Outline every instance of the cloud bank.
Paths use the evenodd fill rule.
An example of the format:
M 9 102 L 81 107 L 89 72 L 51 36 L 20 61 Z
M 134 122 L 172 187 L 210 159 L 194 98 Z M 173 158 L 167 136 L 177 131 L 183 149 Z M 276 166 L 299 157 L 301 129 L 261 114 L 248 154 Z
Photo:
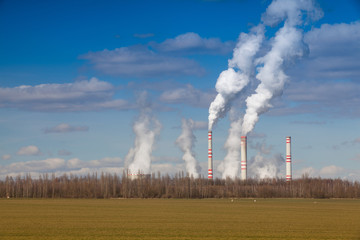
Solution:
M 54 173 L 58 175 L 67 174 L 85 175 L 89 173 L 93 173 L 95 172 L 99 173 L 104 172 L 121 174 L 124 170 L 123 165 L 123 161 L 118 157 L 107 157 L 99 160 L 83 161 L 77 158 L 74 158 L 67 160 L 60 158 L 49 158 L 41 160 L 28 161 L 22 162 L 17 162 L 6 165 L 1 166 L 0 171 L 0 178 L 4 178 L 7 176 L 15 176 L 20 175 L 30 174 L 35 178 L 41 174 L 46 173 Z
M 360 42 L 360 21 L 351 23 L 331 24 L 324 24 L 319 28 L 315 28 L 306 33 L 304 37 L 304 41 L 309 47 L 310 55 L 292 68 L 288 70 L 289 76 L 293 79 L 284 95 L 284 106 L 278 106 L 269 113 L 273 115 L 284 115 L 308 113 L 312 113 L 336 117 L 360 117 L 360 109 L 351 107 L 360 105 L 360 99 L 358 95 L 360 88 L 360 83 L 356 80 L 360 78 L 360 47 L 358 43 Z
M 82 59 L 89 60 L 96 70 L 107 75 L 127 77 L 147 77 L 168 76 L 191 75 L 199 76 L 204 74 L 205 70 L 196 62 L 193 60 L 185 58 L 162 55 L 144 46 L 133 46 L 131 47 L 124 47 L 111 50 L 105 50 L 97 52 L 91 52 L 80 57 Z
M 125 110 L 134 107 L 126 101 L 121 99 L 114 99 L 115 87 L 111 84 L 107 82 L 101 81 L 96 78 L 92 78 L 89 80 L 78 81 L 73 83 L 55 84 L 42 84 L 33 86 L 23 85 L 11 88 L 0 88 L 0 108 L 14 108 L 35 111 L 55 111 L 89 111 L 107 109 Z
M 313 79 L 352 79 L 354 80 L 360 76 L 360 65 L 359 61 L 360 55 L 360 48 L 359 44 L 360 38 L 360 21 L 357 22 L 336 24 L 331 25 L 329 24 L 324 24 L 319 28 L 315 28 L 305 34 L 304 41 L 309 45 L 310 53 L 309 57 L 301 67 L 304 68 L 302 74 Z
M 81 56 L 80 59 L 88 60 L 93 67 L 98 71 L 104 74 L 115 76 L 130 77 L 143 77 L 186 76 L 201 76 L 205 74 L 205 69 L 199 65 L 199 63 L 187 57 L 181 57 L 178 55 L 209 54 L 225 54 L 232 50 L 232 42 L 222 42 L 217 38 L 202 38 L 196 33 L 190 32 L 178 36 L 174 38 L 167 39 L 161 43 L 151 42 L 145 45 L 139 45 L 117 48 L 113 50 L 106 49 L 101 51 L 94 52 L 90 52 Z

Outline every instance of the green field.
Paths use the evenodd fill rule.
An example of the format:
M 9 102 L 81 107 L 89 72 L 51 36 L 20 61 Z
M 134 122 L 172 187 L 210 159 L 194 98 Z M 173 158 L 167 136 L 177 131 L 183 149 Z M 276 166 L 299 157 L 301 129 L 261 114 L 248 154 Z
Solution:
M 168 199 L 104 199 L 99 200 L 75 199 L 1 199 L 0 204 L 0 239 L 10 240 L 15 239 L 136 239 L 279 239 L 360 239 L 360 200 L 349 199 L 345 200 L 333 199 L 321 200 L 315 199 L 256 199 L 255 203 L 253 199 L 204 199 L 200 200 Z

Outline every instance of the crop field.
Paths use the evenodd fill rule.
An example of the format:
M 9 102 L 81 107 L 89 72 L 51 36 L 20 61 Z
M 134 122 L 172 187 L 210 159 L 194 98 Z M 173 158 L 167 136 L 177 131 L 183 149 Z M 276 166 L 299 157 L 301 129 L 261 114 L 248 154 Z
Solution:
M 74 239 L 78 240 L 85 239 L 206 239 L 315 239 L 360 239 L 360 200 L 348 199 L 344 200 L 334 199 L 232 199 L 97 199 L 0 199 L 0 239 L 12 240 L 19 239 Z

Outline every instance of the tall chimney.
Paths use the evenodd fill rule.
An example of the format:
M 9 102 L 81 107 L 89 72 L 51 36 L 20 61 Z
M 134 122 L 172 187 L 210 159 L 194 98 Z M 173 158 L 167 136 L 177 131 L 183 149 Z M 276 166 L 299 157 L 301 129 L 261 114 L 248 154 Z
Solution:
M 289 182 L 292 180 L 292 176 L 291 161 L 291 137 L 289 136 L 287 137 L 286 138 L 286 181 Z
M 241 180 L 246 180 L 247 178 L 247 137 L 245 136 L 241 136 Z
M 208 134 L 208 179 L 213 179 L 213 169 L 212 152 L 212 131 L 209 131 Z

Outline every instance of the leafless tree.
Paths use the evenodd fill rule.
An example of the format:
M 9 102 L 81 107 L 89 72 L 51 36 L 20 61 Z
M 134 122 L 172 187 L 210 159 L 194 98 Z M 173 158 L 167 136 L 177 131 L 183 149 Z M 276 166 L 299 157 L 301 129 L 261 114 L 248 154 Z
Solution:
M 181 172 L 176 174 L 172 177 L 168 175 L 161 176 L 161 173 L 153 174 L 149 177 L 140 177 L 136 179 L 130 179 L 124 171 L 122 175 L 103 173 L 99 175 L 95 173 L 79 176 L 73 174 L 57 176 L 53 173 L 50 178 L 48 174 L 42 174 L 35 178 L 28 174 L 23 177 L 19 175 L 14 178 L 9 176 L 0 181 L 0 198 L 116 198 L 120 197 L 125 198 L 226 198 L 239 197 L 246 198 L 250 197 L 263 198 L 360 198 L 360 183 L 339 179 L 310 178 L 305 175 L 288 183 L 283 179 L 278 178 L 270 179 L 249 179 L 245 181 L 238 179 L 219 179 L 209 180 L 203 177 L 198 178 L 194 178 Z

